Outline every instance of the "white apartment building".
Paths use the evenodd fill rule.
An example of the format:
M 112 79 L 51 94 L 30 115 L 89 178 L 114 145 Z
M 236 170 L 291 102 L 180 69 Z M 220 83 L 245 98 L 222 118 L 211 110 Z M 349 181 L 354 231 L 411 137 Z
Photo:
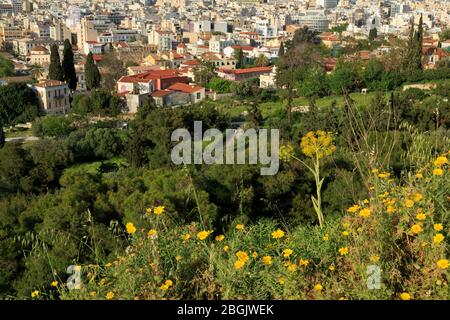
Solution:
M 159 29 L 155 29 L 157 30 L 151 30 L 148 34 L 148 44 L 157 46 L 158 51 L 161 52 L 168 51 L 172 50 L 172 45 L 174 41 L 175 43 L 175 36 L 173 32 Z
M 211 38 L 211 39 L 209 42 L 209 50 L 210 52 L 219 53 L 223 53 L 223 52 L 225 48 L 233 45 L 234 43 L 234 41 L 230 39 L 223 39 Z
M 65 114 L 70 110 L 69 93 L 70 91 L 68 85 L 64 82 L 59 81 L 55 80 L 45 80 L 33 86 L 33 90 L 36 92 L 39 102 L 41 108 L 48 114 Z

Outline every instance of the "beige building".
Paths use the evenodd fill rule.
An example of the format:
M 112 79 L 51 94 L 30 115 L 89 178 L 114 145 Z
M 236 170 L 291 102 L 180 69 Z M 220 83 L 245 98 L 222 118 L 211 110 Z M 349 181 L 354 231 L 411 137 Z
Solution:
M 45 47 L 41 46 L 37 46 L 30 50 L 30 64 L 34 65 L 38 65 L 42 66 L 51 64 L 50 63 L 50 54 L 48 50 Z
M 12 40 L 22 38 L 24 33 L 23 34 L 23 29 L 18 26 L 15 26 L 11 24 L 7 23 L 0 23 L 0 47 L 1 45 L 2 47 L 5 42 L 9 42 Z
M 42 110 L 49 114 L 65 114 L 70 110 L 69 93 L 70 91 L 67 84 L 63 82 L 55 80 L 45 80 L 33 86 L 33 90 L 36 92 Z

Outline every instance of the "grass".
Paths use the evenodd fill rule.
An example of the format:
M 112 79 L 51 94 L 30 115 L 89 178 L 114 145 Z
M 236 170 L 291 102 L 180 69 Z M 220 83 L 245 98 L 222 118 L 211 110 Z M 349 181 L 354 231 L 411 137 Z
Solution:
M 32 135 L 32 130 L 30 129 L 18 128 L 14 128 L 5 133 L 6 138 L 12 138 L 23 137 L 27 137 Z
M 243 114 L 247 108 L 244 101 L 233 98 L 217 101 L 209 101 L 208 104 L 216 106 L 219 110 L 234 119 L 242 118 Z M 286 107 L 286 101 L 280 101 L 262 103 L 259 107 L 264 118 L 271 118 Z M 365 106 L 370 104 L 376 93 L 374 92 L 368 92 L 367 94 L 357 93 L 351 93 L 350 95 L 356 106 Z M 331 105 L 335 101 L 338 106 L 344 106 L 345 101 L 342 95 L 334 95 L 321 98 L 316 100 L 317 107 L 325 107 Z M 294 107 L 309 105 L 307 98 L 295 98 L 293 104 Z M 384 96 L 389 96 L 390 92 L 386 92 Z
M 126 160 L 124 158 L 120 157 L 114 157 L 112 158 L 107 160 L 101 161 L 97 161 L 85 163 L 77 164 L 71 167 L 66 169 L 65 171 L 69 173 L 97 173 L 102 163 L 107 164 L 115 164 L 119 166 L 127 166 L 128 164 Z

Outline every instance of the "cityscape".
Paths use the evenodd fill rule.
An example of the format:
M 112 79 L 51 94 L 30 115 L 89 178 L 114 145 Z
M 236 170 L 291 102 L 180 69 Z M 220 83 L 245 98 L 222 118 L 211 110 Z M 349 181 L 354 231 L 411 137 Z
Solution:
M 404 300 L 449 300 L 450 163 L 450 0 L 87 0 L 0 0 L 0 299 L 27 300 Z

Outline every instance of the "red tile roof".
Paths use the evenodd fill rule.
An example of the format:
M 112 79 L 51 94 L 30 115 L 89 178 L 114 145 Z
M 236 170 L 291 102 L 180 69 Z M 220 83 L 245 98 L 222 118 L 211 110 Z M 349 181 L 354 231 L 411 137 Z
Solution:
M 168 90 L 158 90 L 160 91 L 156 91 L 151 94 L 152 97 L 163 97 L 169 94 L 174 91 Z
M 184 92 L 187 93 L 194 93 L 199 91 L 203 89 L 203 87 L 199 86 L 193 86 L 183 83 L 176 83 L 167 88 L 167 89 L 171 90 Z
M 136 83 L 143 82 L 148 82 L 152 80 L 160 79 L 171 78 L 179 76 L 179 71 L 177 70 L 173 70 L 169 69 L 167 70 L 153 70 L 143 73 L 130 76 L 124 76 L 119 79 L 118 82 Z
M 56 80 L 45 80 L 35 85 L 36 86 L 45 88 L 46 87 L 52 87 L 68 85 L 64 82 L 63 82 Z
M 270 72 L 272 71 L 272 67 L 270 66 L 266 66 L 268 67 L 256 67 L 240 69 L 219 69 L 220 72 L 228 74 L 244 74 L 248 73 L 261 72 L 261 73 L 266 72 Z

